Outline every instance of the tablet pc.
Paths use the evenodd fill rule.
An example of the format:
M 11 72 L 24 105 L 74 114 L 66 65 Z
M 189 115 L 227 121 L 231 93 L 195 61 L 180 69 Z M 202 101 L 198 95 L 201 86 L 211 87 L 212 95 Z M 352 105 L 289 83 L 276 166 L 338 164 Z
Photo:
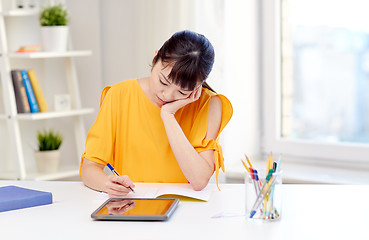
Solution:
M 91 217 L 96 220 L 117 220 L 148 221 L 160 221 L 167 220 L 175 210 L 179 202 L 179 200 L 175 198 L 162 198 L 158 199 L 152 198 L 111 198 L 106 201 L 97 209 L 91 214 Z

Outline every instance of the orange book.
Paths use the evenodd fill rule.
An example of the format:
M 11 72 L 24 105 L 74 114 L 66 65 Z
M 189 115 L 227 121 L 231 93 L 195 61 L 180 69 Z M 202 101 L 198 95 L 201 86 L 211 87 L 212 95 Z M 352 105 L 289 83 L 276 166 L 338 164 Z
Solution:
M 33 69 L 29 69 L 28 72 L 29 78 L 36 97 L 36 99 L 40 109 L 40 112 L 44 112 L 48 111 L 48 106 L 46 101 L 42 90 L 36 75 L 34 70 Z

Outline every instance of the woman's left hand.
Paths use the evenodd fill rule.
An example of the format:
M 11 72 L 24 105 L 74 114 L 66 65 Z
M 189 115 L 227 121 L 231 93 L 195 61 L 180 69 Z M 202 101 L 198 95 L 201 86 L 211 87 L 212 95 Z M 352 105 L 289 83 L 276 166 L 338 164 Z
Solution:
M 161 112 L 167 112 L 165 113 L 175 114 L 176 111 L 181 108 L 188 104 L 198 100 L 201 95 L 202 90 L 202 86 L 201 85 L 191 93 L 187 98 L 181 99 L 168 103 L 164 104 L 161 108 Z

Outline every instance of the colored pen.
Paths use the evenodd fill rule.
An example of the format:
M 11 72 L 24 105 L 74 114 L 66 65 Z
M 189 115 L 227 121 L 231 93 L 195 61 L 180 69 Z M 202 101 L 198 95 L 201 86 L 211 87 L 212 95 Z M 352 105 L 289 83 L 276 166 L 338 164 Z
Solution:
M 279 156 L 277 163 L 274 165 L 276 166 L 274 172 L 274 173 L 278 173 L 280 168 L 281 160 L 281 156 Z M 271 192 L 271 198 L 273 201 L 274 192 L 274 188 L 275 188 L 273 185 Z
M 274 166 L 276 166 L 272 168 L 274 168 L 274 173 L 277 173 L 275 174 L 279 173 L 280 169 L 281 159 L 281 155 L 279 155 L 279 157 L 276 163 L 275 161 L 274 164 L 275 162 Z M 272 208 L 274 208 L 273 204 L 274 192 L 275 186 L 273 186 L 271 190 L 270 197 L 271 195 Z M 277 211 L 276 209 L 275 211 Z
M 250 168 L 250 174 L 254 182 L 254 185 L 256 194 L 259 194 L 260 190 L 260 188 L 258 184 L 258 178 L 259 180 L 257 173 L 257 171 L 252 168 Z
M 263 185 L 263 189 L 262 187 L 261 191 L 257 197 L 257 198 L 252 208 L 252 211 L 250 213 L 250 218 L 251 218 L 255 215 L 256 211 L 262 202 L 268 195 L 268 194 L 276 179 L 276 177 L 272 176 L 272 178 L 270 182 L 268 178 L 268 182 Z
M 256 184 L 258 191 L 257 193 L 261 192 L 260 191 L 261 182 L 258 176 L 258 174 L 257 170 L 253 169 L 255 179 L 256 183 Z
M 268 203 L 270 204 L 268 209 L 270 209 L 270 211 L 265 214 L 274 220 L 274 215 L 278 213 L 274 206 L 274 201 L 273 203 L 274 198 L 274 194 L 275 184 L 274 184 L 271 189 L 269 196 Z M 281 155 L 280 154 L 277 162 L 273 162 L 273 171 L 274 173 L 278 173 L 280 168 L 281 159 Z M 280 215 L 277 215 L 277 216 L 278 217 Z
M 115 174 L 116 176 L 120 176 L 118 173 L 110 163 L 107 163 L 108 168 L 112 171 L 111 172 Z M 128 187 L 134 194 L 135 192 L 129 185 Z

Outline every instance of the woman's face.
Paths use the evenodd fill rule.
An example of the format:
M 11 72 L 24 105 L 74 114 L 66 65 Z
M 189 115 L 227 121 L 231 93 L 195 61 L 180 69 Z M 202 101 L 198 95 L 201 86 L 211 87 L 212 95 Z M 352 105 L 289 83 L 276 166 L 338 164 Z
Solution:
M 151 72 L 150 81 L 150 88 L 151 98 L 158 107 L 162 107 L 164 104 L 189 97 L 194 90 L 184 89 L 179 86 L 174 84 L 168 77 L 172 69 L 172 66 L 168 65 L 163 66 L 162 62 L 159 60 L 154 66 Z

